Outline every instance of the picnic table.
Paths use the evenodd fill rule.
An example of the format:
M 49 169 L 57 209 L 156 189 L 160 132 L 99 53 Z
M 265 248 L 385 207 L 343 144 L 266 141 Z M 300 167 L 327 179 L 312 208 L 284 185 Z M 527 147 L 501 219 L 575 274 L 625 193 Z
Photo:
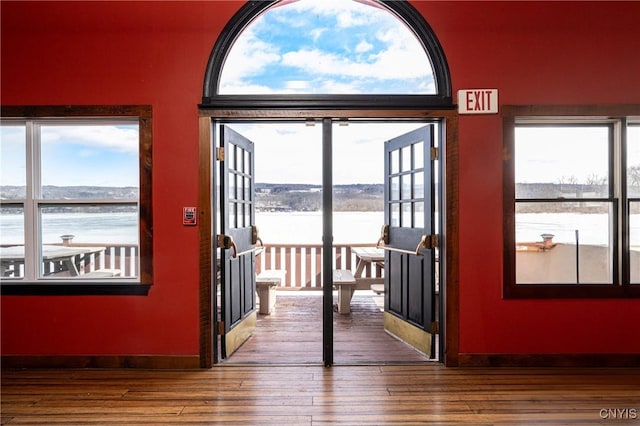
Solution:
M 379 266 L 384 267 L 384 250 L 373 247 L 352 247 L 351 250 L 356 256 L 356 269 L 354 275 L 357 289 L 367 289 L 371 288 L 371 285 L 377 285 L 384 284 L 384 278 L 382 277 L 373 278 L 364 276 L 365 270 Z
M 80 276 L 80 271 L 77 266 L 89 255 L 105 251 L 107 247 L 97 246 L 72 246 L 50 245 L 43 245 L 41 248 L 41 258 L 42 262 L 59 262 L 62 266 L 61 271 L 68 271 L 70 276 Z M 20 265 L 24 264 L 25 258 L 25 249 L 23 245 L 15 245 L 17 246 L 0 247 L 0 276 L 4 277 L 17 276 Z

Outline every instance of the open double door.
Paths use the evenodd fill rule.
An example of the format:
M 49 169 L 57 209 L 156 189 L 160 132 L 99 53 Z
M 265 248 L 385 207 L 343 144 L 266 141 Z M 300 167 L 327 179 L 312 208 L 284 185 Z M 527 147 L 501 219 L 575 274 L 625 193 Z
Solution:
M 385 250 L 385 282 L 384 303 L 385 329 L 427 355 L 434 357 L 436 326 L 436 261 L 435 208 L 434 163 L 438 156 L 434 143 L 434 125 L 428 124 L 384 143 L 384 215 L 385 221 L 378 245 Z M 214 362 L 230 357 L 250 335 L 256 327 L 256 300 L 255 255 L 261 245 L 255 225 L 254 143 L 226 125 L 219 125 L 219 147 L 216 152 L 219 169 L 219 232 L 213 252 L 218 271 L 219 298 L 216 304 Z M 330 366 L 333 362 L 332 299 L 323 303 L 324 315 L 323 352 L 324 365 Z M 323 130 L 323 193 L 332 193 L 331 129 Z M 323 241 L 333 241 L 331 221 L 324 212 Z M 331 275 L 325 272 L 331 269 L 325 267 L 323 276 L 324 298 L 331 297 Z M 322 126 L 332 126 L 331 120 L 325 120 Z

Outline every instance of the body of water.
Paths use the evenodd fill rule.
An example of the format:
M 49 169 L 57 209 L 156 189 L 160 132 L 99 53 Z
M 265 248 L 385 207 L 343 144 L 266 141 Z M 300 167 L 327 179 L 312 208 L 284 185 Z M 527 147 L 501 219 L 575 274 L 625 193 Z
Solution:
M 51 213 L 43 217 L 43 243 L 59 243 L 61 235 L 72 234 L 74 243 L 119 243 L 136 244 L 138 231 L 136 213 L 77 213 L 73 214 Z M 575 243 L 575 230 L 579 231 L 580 244 L 590 244 L 603 245 L 609 242 L 609 221 L 607 214 L 517 214 L 516 241 L 521 242 L 541 241 L 540 233 L 554 234 L 554 242 Z M 256 221 L 261 237 L 265 244 L 294 244 L 298 243 L 315 244 L 322 244 L 322 212 L 261 212 L 256 214 Z M 354 243 L 375 244 L 380 236 L 380 230 L 384 222 L 383 212 L 335 212 L 333 216 L 334 243 Z M 23 216 L 6 214 L 1 217 L 0 244 L 23 244 Z M 640 245 L 640 215 L 631 215 L 631 245 L 636 246 Z
M 127 212 L 119 212 L 117 213 L 47 213 L 42 216 L 42 240 L 43 244 L 62 243 L 61 235 L 74 235 L 73 243 L 113 243 L 138 244 L 137 213 Z M 1 218 L 0 235 L 0 244 L 24 244 L 24 219 L 22 215 L 3 214 Z

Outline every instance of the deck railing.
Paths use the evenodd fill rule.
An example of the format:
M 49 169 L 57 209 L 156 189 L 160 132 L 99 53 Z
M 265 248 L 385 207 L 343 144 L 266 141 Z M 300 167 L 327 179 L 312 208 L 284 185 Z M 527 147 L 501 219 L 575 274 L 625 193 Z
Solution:
M 259 274 L 262 270 L 278 269 L 287 270 L 285 282 L 280 286 L 287 288 L 322 288 L 322 260 L 323 248 L 322 244 L 265 244 L 265 249 L 256 258 L 256 273 Z M 357 262 L 356 255 L 350 250 L 354 247 L 369 247 L 373 244 L 334 244 L 332 256 L 333 261 L 332 269 L 347 269 L 355 272 Z M 378 265 L 367 264 L 362 274 L 362 278 L 383 278 L 383 268 Z
M 76 246 L 90 247 L 94 246 L 105 247 L 105 251 L 85 256 L 76 256 L 79 267 L 80 276 L 87 273 L 103 269 L 116 270 L 120 271 L 118 277 L 133 278 L 139 276 L 138 246 L 134 244 L 90 244 L 78 243 L 69 245 L 70 247 Z M 47 272 L 47 263 L 45 263 L 45 276 Z
M 82 278 L 83 275 L 100 270 L 109 270 L 118 271 L 117 278 L 134 278 L 139 276 L 139 250 L 137 245 L 133 244 L 76 243 L 61 244 L 50 244 L 71 247 L 77 246 L 86 247 L 104 247 L 105 249 L 95 253 L 73 256 L 72 258 L 78 270 L 79 275 L 74 278 Z M 43 273 L 45 277 L 64 277 L 70 275 L 62 261 L 53 261 L 45 260 L 43 263 Z M 24 277 L 24 262 L 15 262 L 2 271 L 5 278 L 20 278 Z
M 265 248 L 256 258 L 256 274 L 269 269 L 281 269 L 287 271 L 285 281 L 281 286 L 287 288 L 299 288 L 318 289 L 322 288 L 322 260 L 323 248 L 322 244 L 267 244 Z M 104 251 L 83 256 L 79 255 L 75 257 L 74 261 L 78 267 L 79 277 L 90 272 L 104 269 L 119 270 L 119 277 L 132 278 L 138 276 L 138 245 L 126 244 L 101 244 L 73 243 L 66 245 L 71 247 L 75 245 L 86 247 L 94 246 L 105 247 Z M 357 261 L 356 255 L 352 251 L 352 247 L 366 247 L 372 244 L 334 244 L 332 256 L 333 261 L 332 269 L 347 269 L 355 272 Z M 61 262 L 51 261 L 45 261 L 43 266 L 44 276 L 61 277 L 66 275 Z M 383 278 L 383 268 L 379 265 L 367 264 L 362 274 L 362 278 Z M 22 278 L 24 274 L 24 264 L 15 264 L 11 269 L 5 272 L 5 278 Z

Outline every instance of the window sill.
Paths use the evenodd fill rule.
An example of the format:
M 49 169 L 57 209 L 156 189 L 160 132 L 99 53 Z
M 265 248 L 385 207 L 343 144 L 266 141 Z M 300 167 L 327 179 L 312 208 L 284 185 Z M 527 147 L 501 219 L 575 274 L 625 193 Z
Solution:
M 587 284 L 564 284 L 560 285 L 556 284 L 521 284 L 515 285 L 505 286 L 503 290 L 503 299 L 546 299 L 589 298 L 593 299 L 598 298 L 602 299 L 611 298 L 635 298 L 640 297 L 640 285 L 621 286 L 613 285 Z
M 0 294 L 3 296 L 83 296 L 88 295 L 93 296 L 124 295 L 147 296 L 151 287 L 149 284 L 106 282 L 85 282 L 81 283 L 65 281 L 66 282 L 46 283 L 4 283 L 0 284 Z

